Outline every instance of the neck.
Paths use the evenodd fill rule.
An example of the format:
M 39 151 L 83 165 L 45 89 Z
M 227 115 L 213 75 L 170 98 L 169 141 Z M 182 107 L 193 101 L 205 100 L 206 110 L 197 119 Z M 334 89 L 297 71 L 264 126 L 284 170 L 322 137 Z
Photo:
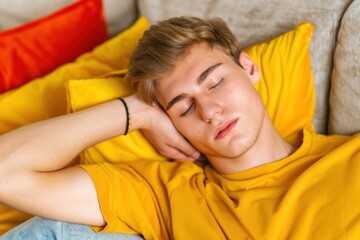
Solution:
M 264 123 L 255 142 L 247 151 L 243 153 L 239 156 L 230 159 L 222 157 L 222 159 L 218 159 L 221 157 L 216 157 L 208 156 L 209 161 L 212 163 L 222 163 L 213 167 L 219 172 L 223 174 L 232 174 L 262 165 L 273 162 L 277 161 L 286 157 L 293 153 L 296 149 L 285 141 L 280 135 L 274 127 L 271 121 L 266 114 L 264 118 Z

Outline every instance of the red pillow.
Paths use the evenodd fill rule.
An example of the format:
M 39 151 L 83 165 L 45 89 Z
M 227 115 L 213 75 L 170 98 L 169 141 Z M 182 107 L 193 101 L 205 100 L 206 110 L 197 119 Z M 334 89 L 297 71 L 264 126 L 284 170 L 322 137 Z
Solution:
M 18 87 L 33 79 L 44 75 L 55 69 L 59 66 L 72 61 L 81 54 L 89 51 L 99 44 L 108 39 L 107 27 L 103 13 L 102 0 L 80 0 L 50 15 L 13 29 L 1 32 L 0 33 L 0 93 L 4 92 L 10 89 Z

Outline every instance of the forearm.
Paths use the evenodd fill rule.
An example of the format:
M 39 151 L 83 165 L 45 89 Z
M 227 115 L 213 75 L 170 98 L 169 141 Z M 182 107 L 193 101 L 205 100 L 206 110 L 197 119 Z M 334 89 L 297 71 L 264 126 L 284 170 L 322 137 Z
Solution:
M 83 168 L 77 167 L 65 168 L 72 159 L 80 152 L 86 148 L 100 142 L 124 133 L 126 125 L 126 112 L 122 101 L 114 100 L 79 112 L 30 125 L 16 130 L 0 137 L 0 203 L 28 213 L 58 220 L 101 226 L 105 223 L 101 213 L 95 189 L 90 177 Z M 159 108 L 149 106 L 135 96 L 125 98 L 130 114 L 131 121 L 129 131 L 137 129 L 153 129 L 158 123 L 159 117 L 168 118 Z
M 57 170 L 64 167 L 80 152 L 86 148 L 100 142 L 124 133 L 126 121 L 126 116 L 123 104 L 119 100 L 114 100 L 79 112 L 37 123 L 18 129 L 0 137 L 0 166 L 4 167 L 43 172 Z M 133 97 L 125 100 L 129 101 L 129 108 L 136 108 Z M 132 128 L 139 126 L 135 113 L 132 122 Z M 130 109 L 133 113 L 135 109 Z

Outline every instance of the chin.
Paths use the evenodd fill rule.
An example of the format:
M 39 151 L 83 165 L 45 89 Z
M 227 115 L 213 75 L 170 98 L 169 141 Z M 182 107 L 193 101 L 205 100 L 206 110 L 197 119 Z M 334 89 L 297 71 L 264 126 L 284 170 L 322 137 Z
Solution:
M 248 151 L 254 144 L 256 140 L 256 138 L 242 138 L 243 134 L 239 135 L 231 137 L 232 138 L 227 141 L 222 143 L 212 145 L 211 147 L 207 147 L 203 145 L 202 146 L 198 146 L 194 143 L 193 146 L 205 155 L 208 156 L 220 157 L 229 158 L 236 158 L 240 157 Z
M 238 137 L 233 139 L 232 139 L 228 146 L 224 152 L 226 152 L 226 156 L 223 157 L 234 158 L 240 157 L 243 155 L 250 149 L 251 149 L 254 144 L 255 141 L 251 139 L 247 138 L 246 139 Z
M 247 152 L 248 149 L 244 149 L 244 147 L 228 147 L 219 149 L 214 149 L 211 151 L 202 151 L 203 154 L 209 157 L 225 158 L 232 159 L 238 158 L 242 156 L 243 154 Z

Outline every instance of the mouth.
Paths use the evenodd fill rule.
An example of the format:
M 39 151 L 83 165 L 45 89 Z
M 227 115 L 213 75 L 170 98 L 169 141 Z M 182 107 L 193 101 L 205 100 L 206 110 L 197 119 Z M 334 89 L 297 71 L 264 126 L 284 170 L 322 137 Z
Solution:
M 235 119 L 224 122 L 221 126 L 220 126 L 216 129 L 215 134 L 215 139 L 218 140 L 219 140 L 227 136 L 235 126 L 237 124 L 238 120 L 239 119 Z

